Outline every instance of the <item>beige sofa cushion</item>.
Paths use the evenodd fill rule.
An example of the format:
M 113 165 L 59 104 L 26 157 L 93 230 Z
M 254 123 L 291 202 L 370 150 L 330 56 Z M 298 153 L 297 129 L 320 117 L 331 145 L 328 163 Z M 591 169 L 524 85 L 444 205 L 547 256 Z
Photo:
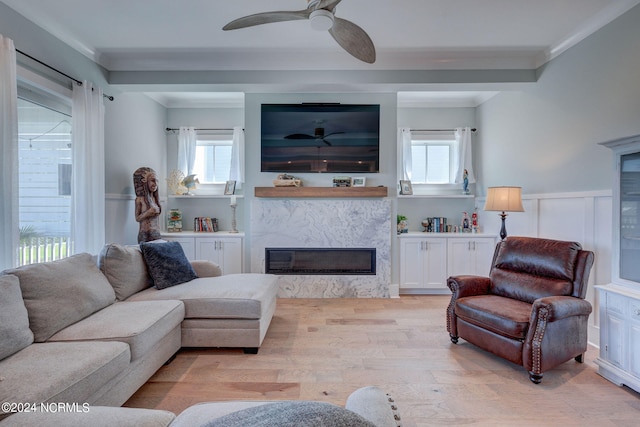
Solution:
M 104 247 L 99 255 L 98 262 L 98 266 L 109 282 L 114 289 L 117 300 L 122 301 L 126 299 L 130 296 L 153 285 L 152 281 L 148 273 L 146 264 L 139 246 L 125 246 L 117 244 L 109 244 Z
M 87 397 L 95 394 L 110 381 L 128 368 L 130 360 L 129 345 L 121 342 L 84 342 L 48 343 L 33 344 L 0 362 L 0 372 L 3 379 L 0 383 L 0 402 L 72 402 L 85 403 Z M 7 414 L 0 413 L 0 418 Z
M 93 258 L 90 254 L 82 253 L 61 260 L 29 265 L 5 271 L 18 277 L 24 302 L 28 312 L 30 328 L 34 334 L 34 342 L 43 342 L 60 330 L 115 302 L 115 292 L 105 277 L 97 267 Z
M 33 342 L 33 334 L 29 327 L 28 313 L 23 301 L 18 278 L 12 275 L 0 275 L 0 360 L 1 360 L 21 350 L 29 345 Z
M 70 326 L 53 335 L 48 342 L 65 341 L 119 341 L 127 343 L 130 347 L 132 361 L 135 361 L 149 353 L 153 347 L 175 328 L 180 326 L 184 316 L 184 304 L 178 300 L 158 301 L 117 302 Z
M 137 408 L 95 406 L 91 405 L 86 411 L 81 405 L 79 411 L 39 412 L 21 412 L 13 415 L 2 422 L 2 427 L 28 427 L 55 426 L 74 427 L 101 426 L 124 427 L 165 427 L 170 426 L 176 415 L 169 411 Z
M 182 300 L 185 305 L 185 319 L 199 318 L 220 319 L 260 319 L 263 313 L 264 306 L 275 299 L 278 289 L 275 276 L 262 274 L 243 273 L 245 274 L 233 274 L 210 278 L 198 278 L 186 283 L 160 290 L 153 288 L 149 288 L 130 297 L 127 301 L 159 300 L 172 299 Z

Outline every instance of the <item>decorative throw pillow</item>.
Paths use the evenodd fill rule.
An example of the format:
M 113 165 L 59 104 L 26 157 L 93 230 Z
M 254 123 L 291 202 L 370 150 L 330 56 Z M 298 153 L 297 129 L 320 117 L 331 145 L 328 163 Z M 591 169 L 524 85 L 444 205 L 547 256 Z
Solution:
M 33 342 L 33 334 L 29 327 L 29 320 L 27 310 L 23 301 L 18 278 L 12 275 L 0 275 L 0 344 L 0 360 L 5 358 L 21 350 L 29 345 Z
M 373 423 L 356 413 L 333 404 L 313 401 L 287 401 L 271 403 L 234 412 L 205 423 L 200 427 L 243 427 L 247 426 L 258 427 L 288 427 L 294 425 L 298 427 L 376 427 Z
M 28 312 L 30 329 L 34 332 L 34 342 L 44 342 L 57 332 L 68 326 L 81 320 L 99 310 L 106 307 L 115 301 L 115 293 L 105 276 L 99 270 L 92 255 L 84 252 L 61 260 L 28 265 L 5 271 L 18 277 L 24 302 Z
M 148 273 L 145 261 L 139 246 L 124 246 L 117 244 L 107 244 L 102 250 L 98 259 L 98 266 L 113 287 L 118 300 L 123 301 L 132 295 L 154 285 Z
M 193 269 L 182 248 L 179 242 L 150 243 L 140 243 L 141 250 L 147 265 L 147 269 L 153 281 L 154 285 L 157 289 L 162 289 L 190 281 L 198 277 Z

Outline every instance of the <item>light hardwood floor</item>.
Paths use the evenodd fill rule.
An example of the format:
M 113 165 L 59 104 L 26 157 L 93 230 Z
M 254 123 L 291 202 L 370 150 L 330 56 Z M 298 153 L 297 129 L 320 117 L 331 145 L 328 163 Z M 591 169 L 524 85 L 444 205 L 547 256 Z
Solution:
M 238 349 L 185 349 L 179 352 L 176 359 L 161 369 L 127 402 L 126 406 L 165 409 L 178 413 L 193 404 L 205 401 L 311 399 L 343 405 L 348 395 L 357 388 L 368 385 L 377 385 L 395 397 L 405 426 L 461 425 L 522 426 L 634 426 L 640 425 L 640 395 L 626 388 L 618 387 L 599 376 L 594 362 L 599 350 L 589 347 L 584 365 L 572 360 L 545 374 L 541 385 L 531 384 L 524 369 L 494 356 L 462 340 L 456 345 L 451 343 L 446 330 L 445 311 L 449 296 L 403 296 L 398 299 L 279 299 L 275 316 L 258 355 L 245 355 Z

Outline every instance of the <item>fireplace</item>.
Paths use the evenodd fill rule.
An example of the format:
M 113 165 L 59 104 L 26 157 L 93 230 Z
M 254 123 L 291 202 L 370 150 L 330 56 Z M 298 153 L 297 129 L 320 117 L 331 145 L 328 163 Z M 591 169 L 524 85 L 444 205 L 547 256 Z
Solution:
M 376 275 L 376 248 L 265 248 L 265 272 L 270 274 L 287 275 Z
M 395 235 L 395 218 L 392 225 L 391 199 L 385 198 L 344 198 L 336 199 L 294 198 L 290 199 L 272 198 L 257 198 L 252 201 L 250 245 L 251 273 L 273 272 L 277 277 L 279 289 L 278 298 L 388 298 L 391 278 L 391 237 Z M 324 261 L 326 265 L 310 267 L 296 264 L 311 255 L 312 261 Z M 367 251 L 356 258 L 354 252 L 344 252 L 341 248 Z M 296 250 L 295 259 L 290 252 L 292 248 Z M 290 268 L 298 269 L 298 273 L 291 272 Z M 327 253 L 324 249 L 331 249 L 334 253 Z M 305 250 L 319 251 L 312 254 Z M 269 256 L 268 251 L 275 251 Z

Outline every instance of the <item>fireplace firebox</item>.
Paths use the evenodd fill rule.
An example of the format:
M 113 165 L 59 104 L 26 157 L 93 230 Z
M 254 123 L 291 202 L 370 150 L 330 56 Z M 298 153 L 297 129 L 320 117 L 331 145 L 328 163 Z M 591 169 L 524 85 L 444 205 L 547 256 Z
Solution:
M 287 275 L 376 275 L 376 248 L 265 248 L 265 272 L 270 274 Z

